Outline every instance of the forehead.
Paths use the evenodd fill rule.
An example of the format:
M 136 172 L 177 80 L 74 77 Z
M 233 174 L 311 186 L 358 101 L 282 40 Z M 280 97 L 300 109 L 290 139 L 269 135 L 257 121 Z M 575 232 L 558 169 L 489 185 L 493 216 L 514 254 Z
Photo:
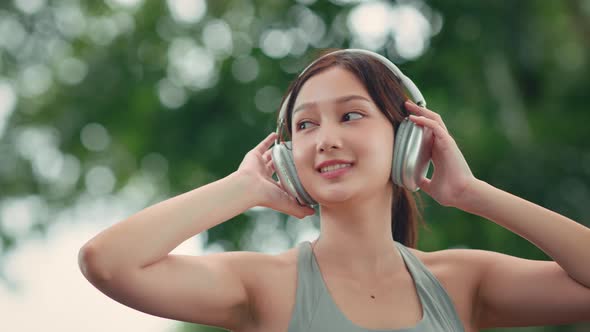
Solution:
M 370 96 L 363 85 L 354 74 L 340 67 L 333 67 L 322 72 L 308 79 L 302 87 L 298 95 L 293 108 L 295 110 L 304 104 L 313 103 L 319 103 L 336 100 L 341 97 L 345 96 L 354 95 L 364 97 L 371 102 Z

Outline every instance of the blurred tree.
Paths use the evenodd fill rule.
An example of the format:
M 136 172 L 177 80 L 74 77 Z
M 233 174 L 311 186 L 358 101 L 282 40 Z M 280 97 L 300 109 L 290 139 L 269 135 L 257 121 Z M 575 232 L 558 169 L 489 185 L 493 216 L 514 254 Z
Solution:
M 16 1 L 0 3 L 0 259 L 32 235 L 45 234 L 52 224 L 68 218 L 88 219 L 92 208 L 103 211 L 121 202 L 136 210 L 225 176 L 237 168 L 244 155 L 274 127 L 276 111 L 287 85 L 321 48 L 356 47 L 375 50 L 391 58 L 419 86 L 429 103 L 429 108 L 440 113 L 461 148 L 475 175 L 491 184 L 567 216 L 589 226 L 589 212 L 585 205 L 590 199 L 590 152 L 586 125 L 590 120 L 586 105 L 589 84 L 590 6 L 588 1 L 536 2 L 409 1 L 367 2 L 350 0 L 248 1 L 175 1 L 107 0 L 103 2 L 69 1 Z M 491 250 L 531 259 L 549 259 L 546 255 L 527 241 L 490 222 L 458 210 L 443 208 L 424 194 L 427 204 L 425 216 L 433 232 L 422 233 L 419 248 L 428 251 L 458 246 Z M 244 239 L 254 232 L 253 214 L 244 214 L 207 232 L 208 244 L 220 243 L 224 250 L 262 250 Z M 526 331 L 575 331 L 590 327 L 585 324 Z M 284 224 L 277 226 L 291 247 L 297 239 Z M 196 325 L 187 325 L 185 330 L 206 331 Z

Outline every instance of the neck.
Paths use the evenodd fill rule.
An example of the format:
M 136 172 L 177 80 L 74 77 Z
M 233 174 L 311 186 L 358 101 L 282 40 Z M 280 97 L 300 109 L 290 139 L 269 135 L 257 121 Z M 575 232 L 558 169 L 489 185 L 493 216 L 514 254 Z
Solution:
M 317 260 L 322 262 L 322 265 L 333 273 L 349 278 L 367 280 L 381 279 L 388 276 L 404 267 L 404 263 L 392 237 L 391 202 L 392 195 L 374 195 L 360 202 L 343 202 L 339 204 L 327 205 L 322 205 L 320 211 L 320 237 L 311 244 Z

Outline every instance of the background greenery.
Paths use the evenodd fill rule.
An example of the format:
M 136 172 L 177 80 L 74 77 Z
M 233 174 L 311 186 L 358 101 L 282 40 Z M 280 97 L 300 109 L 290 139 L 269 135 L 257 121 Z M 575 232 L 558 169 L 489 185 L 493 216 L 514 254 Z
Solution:
M 64 209 L 80 202 L 127 196 L 132 189 L 141 192 L 136 210 L 223 177 L 236 170 L 244 155 L 274 128 L 277 107 L 288 84 L 322 48 L 360 47 L 374 50 L 389 57 L 419 86 L 431 109 L 441 114 L 476 176 L 489 183 L 589 226 L 590 220 L 590 149 L 588 144 L 590 115 L 586 105 L 590 83 L 590 1 L 345 1 L 196 1 L 184 11 L 174 12 L 180 2 L 127 0 L 92 1 L 61 0 L 0 2 L 0 259 L 36 233 L 46 234 Z M 423 193 L 426 204 L 425 217 L 432 231 L 421 233 L 419 248 L 426 251 L 462 246 L 496 251 L 528 259 L 549 259 L 545 254 L 526 240 L 488 221 L 455 209 L 442 207 Z M 225 250 L 265 250 L 252 241 L 257 213 L 245 213 L 208 231 L 207 244 L 217 243 Z M 562 326 L 510 329 L 501 331 L 588 331 L 588 323 Z M 275 227 L 285 248 L 295 245 L 298 237 L 288 230 L 286 216 L 279 216 L 281 223 Z M 183 324 L 181 331 L 214 331 L 194 324 Z M 11 213 L 15 205 L 27 207 L 27 218 Z

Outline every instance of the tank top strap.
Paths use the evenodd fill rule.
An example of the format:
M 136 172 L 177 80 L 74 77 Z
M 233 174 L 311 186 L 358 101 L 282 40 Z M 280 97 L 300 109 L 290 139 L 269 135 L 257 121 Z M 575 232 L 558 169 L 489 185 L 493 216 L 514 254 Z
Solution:
M 311 247 L 307 240 L 298 244 L 297 275 L 297 287 L 294 307 L 290 322 L 288 331 L 308 331 L 314 315 L 317 311 L 318 300 L 322 291 L 322 285 L 321 280 L 317 280 L 316 276 L 320 273 L 313 263 L 312 256 Z
M 453 303 L 450 297 L 437 278 L 428 269 L 409 249 L 399 242 L 395 241 L 400 253 L 401 253 L 408 269 L 413 277 L 418 291 L 428 314 L 433 320 L 438 322 L 445 331 L 464 331 L 462 323 L 457 313 Z

